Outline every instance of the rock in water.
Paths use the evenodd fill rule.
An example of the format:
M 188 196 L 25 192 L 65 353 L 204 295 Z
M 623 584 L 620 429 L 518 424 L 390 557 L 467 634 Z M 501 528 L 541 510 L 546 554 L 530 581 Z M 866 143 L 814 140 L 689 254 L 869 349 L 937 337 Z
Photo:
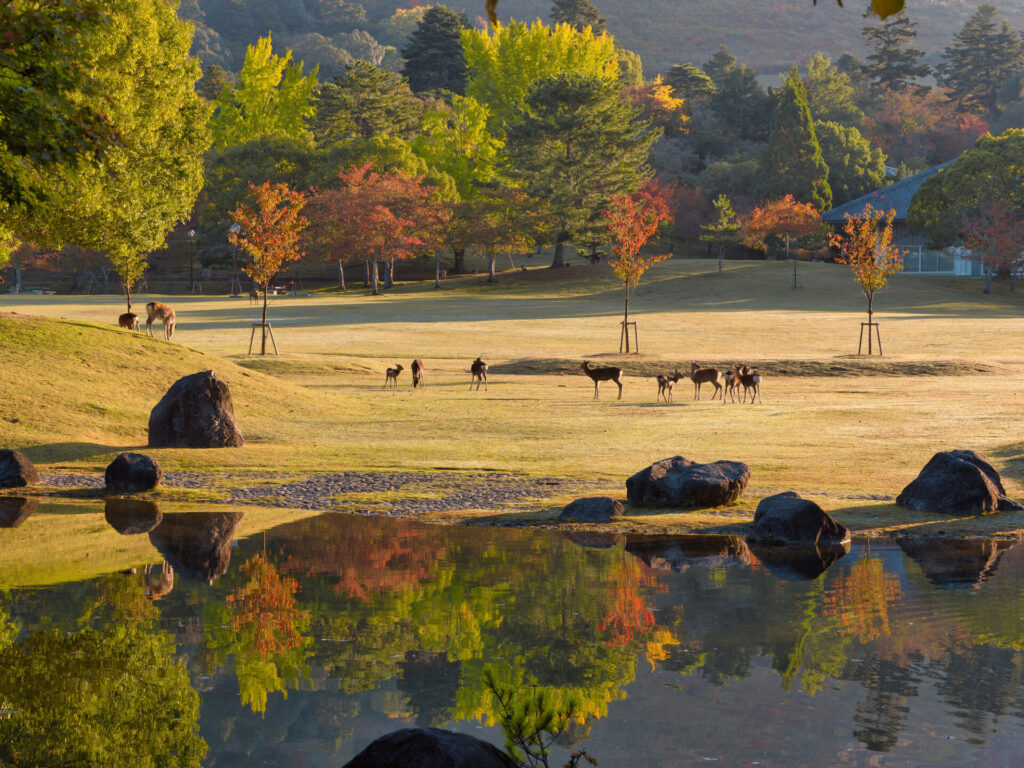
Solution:
M 213 583 L 214 579 L 226 572 L 230 564 L 231 548 L 234 531 L 243 516 L 242 512 L 226 513 L 178 513 L 164 515 L 160 523 L 148 533 L 150 541 L 175 571 L 190 579 Z
M 620 502 L 610 497 L 588 497 L 575 500 L 565 507 L 559 517 L 559 521 L 572 521 L 590 523 L 604 523 L 623 516 L 624 508 Z
M 733 502 L 741 495 L 750 479 L 750 469 L 746 464 L 730 461 L 718 461 L 706 464 L 701 464 L 687 460 L 680 455 L 657 462 L 631 477 L 626 482 L 628 500 L 630 504 L 646 507 L 664 507 L 697 508 L 722 506 Z
M 40 479 L 33 465 L 24 455 L 17 451 L 3 448 L 0 452 L 0 488 L 21 487 L 38 484 Z
M 155 460 L 143 454 L 127 452 L 121 454 L 106 468 L 105 475 L 106 490 L 115 493 L 135 493 L 151 490 L 159 484 L 163 476 L 162 470 Z
M 914 510 L 955 515 L 976 515 L 1022 509 L 1021 505 L 1006 497 L 999 475 L 985 457 L 973 451 L 965 450 L 937 452 L 921 471 L 917 478 L 904 488 L 896 500 L 897 504 Z
M 975 588 L 994 575 L 1004 553 L 1014 546 L 1016 542 L 981 539 L 960 539 L 900 536 L 897 541 L 902 550 L 919 565 L 924 574 L 932 584 L 945 589 Z
M 227 383 L 217 377 L 213 371 L 205 371 L 180 378 L 168 391 L 151 412 L 148 430 L 148 444 L 152 447 L 188 447 L 195 448 L 244 446 L 244 439 L 235 420 L 230 390 Z
M 162 512 L 156 504 L 148 500 L 113 497 L 105 499 L 105 517 L 108 523 L 119 533 L 123 535 L 134 535 L 146 533 L 157 527 L 162 519 Z
M 788 546 L 806 546 L 825 547 L 838 546 L 850 540 L 850 531 L 825 512 L 813 501 L 801 498 L 798 494 L 790 491 L 763 498 L 758 506 L 754 518 L 754 531 L 747 540 L 761 543 Z
M 406 728 L 386 734 L 373 742 L 342 768 L 511 768 L 515 765 L 507 755 L 491 744 L 471 736 L 435 728 Z
M 31 498 L 6 496 L 0 498 L 0 528 L 16 528 L 35 512 L 39 503 L 38 499 Z

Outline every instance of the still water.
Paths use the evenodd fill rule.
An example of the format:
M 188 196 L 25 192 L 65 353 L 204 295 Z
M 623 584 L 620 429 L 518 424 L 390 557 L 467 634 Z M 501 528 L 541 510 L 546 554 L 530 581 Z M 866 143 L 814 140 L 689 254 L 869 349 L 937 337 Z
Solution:
M 988 542 L 941 542 L 917 546 L 893 539 L 855 542 L 850 552 L 791 561 L 732 537 L 639 538 L 486 528 L 425 526 L 403 521 L 333 515 L 302 519 L 242 538 L 242 512 L 163 514 L 148 504 L 81 511 L 119 568 L 110 574 L 62 580 L 60 564 L 32 572 L 57 574 L 46 587 L 13 581 L 0 570 L 0 695 L 0 765 L 339 767 L 382 733 L 413 724 L 457 729 L 502 744 L 484 677 L 488 667 L 502 680 L 580 698 L 586 716 L 565 739 L 565 745 L 584 744 L 602 767 L 698 765 L 747 766 L 1018 766 L 1024 746 L 1024 545 Z M 56 507 L 18 508 L 0 499 L 0 551 L 36 544 L 72 518 Z M 42 561 L 59 554 L 29 547 Z

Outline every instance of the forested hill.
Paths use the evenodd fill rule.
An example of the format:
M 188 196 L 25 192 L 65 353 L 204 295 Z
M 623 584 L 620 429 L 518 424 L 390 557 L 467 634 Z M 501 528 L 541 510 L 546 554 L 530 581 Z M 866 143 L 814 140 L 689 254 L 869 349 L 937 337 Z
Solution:
M 673 63 L 704 62 L 723 43 L 740 59 L 762 72 L 778 71 L 820 49 L 835 56 L 847 50 L 863 54 L 863 12 L 869 0 L 846 0 L 842 9 L 832 0 L 778 0 L 595 0 L 595 4 L 608 20 L 608 28 L 621 44 L 641 55 L 647 75 L 666 71 Z M 271 30 L 277 48 L 288 46 L 309 64 L 318 63 L 327 77 L 358 57 L 389 68 L 397 67 L 397 53 L 415 22 L 414 6 L 426 4 L 415 0 L 181 0 L 181 15 L 197 22 L 196 53 L 208 64 L 217 64 L 236 72 L 243 61 L 246 46 Z M 918 28 L 917 46 L 935 57 L 980 4 L 980 0 L 907 0 L 907 7 Z M 499 18 L 549 19 L 551 0 L 498 0 Z M 1017 29 L 1024 28 L 1024 4 L 1018 0 L 995 0 L 1001 14 Z M 474 19 L 484 14 L 484 0 L 449 0 L 446 4 Z

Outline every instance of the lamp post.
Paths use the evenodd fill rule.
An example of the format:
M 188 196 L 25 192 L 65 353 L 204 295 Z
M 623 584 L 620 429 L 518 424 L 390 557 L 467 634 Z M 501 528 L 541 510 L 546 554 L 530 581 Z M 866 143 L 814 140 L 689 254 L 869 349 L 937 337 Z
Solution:
M 189 281 L 190 293 L 194 294 L 194 264 L 195 242 L 196 230 L 190 228 L 186 233 L 189 240 Z
M 237 263 L 237 245 L 233 245 L 232 253 L 233 263 L 233 276 L 231 290 L 232 297 L 237 297 L 240 293 L 240 284 L 238 276 Z M 240 224 L 234 223 L 230 226 L 230 230 L 237 236 L 241 229 Z

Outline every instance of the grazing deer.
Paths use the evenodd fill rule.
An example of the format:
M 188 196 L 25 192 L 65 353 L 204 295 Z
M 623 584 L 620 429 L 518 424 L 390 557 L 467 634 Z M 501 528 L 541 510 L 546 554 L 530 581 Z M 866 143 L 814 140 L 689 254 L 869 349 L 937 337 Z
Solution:
M 120 327 L 129 330 L 136 331 L 140 330 L 140 324 L 137 313 L 127 312 L 119 315 L 118 322 Z
M 250 304 L 258 303 L 260 295 L 259 287 L 255 282 L 250 286 L 249 295 Z
M 672 401 L 673 390 L 674 386 L 683 376 L 677 369 L 673 375 L 663 374 L 659 374 L 656 378 L 659 387 L 658 394 L 658 399 L 664 398 L 666 403 Z
M 156 581 L 151 578 L 151 565 L 147 564 L 144 569 L 143 584 L 145 597 L 154 601 L 160 599 L 172 591 L 174 586 L 174 571 L 171 565 L 165 561 L 161 567 L 160 580 Z
M 424 366 L 421 359 L 414 359 L 411 364 L 412 386 L 415 388 L 423 384 L 423 372 Z
M 150 302 L 146 304 L 147 316 L 147 332 L 152 336 L 152 326 L 155 320 L 159 319 L 163 326 L 165 339 L 171 340 L 176 326 L 176 318 L 174 309 L 168 305 L 158 302 Z
M 760 385 L 762 377 L 747 366 L 742 366 L 737 372 L 744 389 L 744 401 L 748 390 L 751 394 L 751 399 L 750 403 L 753 404 L 756 395 L 758 402 L 761 402 Z
M 386 368 L 386 378 L 384 388 L 386 388 L 390 382 L 394 388 L 397 388 L 397 378 L 403 369 L 403 365 L 397 364 L 395 368 Z
M 622 385 L 620 379 L 622 372 L 620 368 L 614 367 L 590 368 L 589 361 L 584 361 L 580 368 L 594 381 L 595 389 L 594 399 L 598 399 L 598 393 L 599 383 L 603 381 L 613 381 L 617 384 L 619 392 L 618 399 L 621 399 L 622 391 Z
M 694 382 L 695 390 L 695 399 L 700 399 L 700 391 L 702 383 L 710 383 L 714 385 L 716 393 L 712 396 L 712 400 L 722 392 L 721 374 L 718 370 L 711 368 L 701 368 L 697 362 L 691 362 L 691 371 L 690 378 Z
M 480 383 L 483 382 L 486 392 L 487 388 L 487 372 L 488 366 L 479 356 L 471 365 L 471 383 L 470 388 L 472 391 L 473 383 L 476 383 L 476 389 L 479 390 Z

